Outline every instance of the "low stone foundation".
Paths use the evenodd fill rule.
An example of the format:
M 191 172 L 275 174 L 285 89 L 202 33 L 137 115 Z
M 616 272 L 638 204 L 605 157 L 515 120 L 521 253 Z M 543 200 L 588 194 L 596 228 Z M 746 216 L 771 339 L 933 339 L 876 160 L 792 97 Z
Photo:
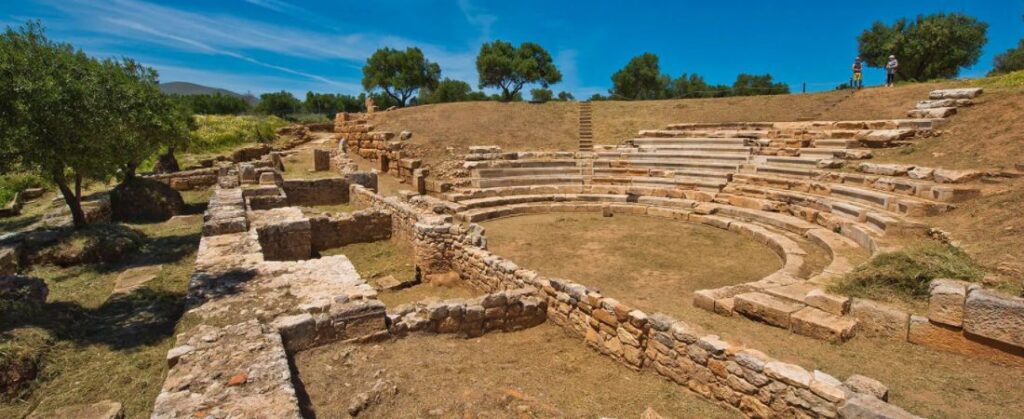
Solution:
M 537 290 L 533 288 L 519 289 L 494 293 L 467 300 L 458 299 L 426 304 L 421 303 L 399 306 L 391 314 L 391 333 L 397 335 L 413 332 L 457 334 L 468 337 L 476 337 L 492 331 L 516 331 L 542 324 L 547 318 L 547 305 L 546 300 L 537 296 Z

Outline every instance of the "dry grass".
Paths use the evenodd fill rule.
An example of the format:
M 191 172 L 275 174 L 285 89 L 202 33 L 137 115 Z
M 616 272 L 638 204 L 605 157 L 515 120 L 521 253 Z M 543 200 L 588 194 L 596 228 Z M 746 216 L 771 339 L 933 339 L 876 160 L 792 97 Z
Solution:
M 0 319 L 2 330 L 19 330 L 20 334 L 43 335 L 46 339 L 22 340 L 43 355 L 42 371 L 30 394 L 20 399 L 0 404 L 0 417 L 21 417 L 32 411 L 46 412 L 65 405 L 87 403 L 108 399 L 122 402 L 128 417 L 148 417 L 161 384 L 166 365 L 165 357 L 174 340 L 175 325 L 182 311 L 184 294 L 189 276 L 193 268 L 201 218 L 194 217 L 172 222 L 130 225 L 147 236 L 147 244 L 126 260 L 114 265 L 90 265 L 68 268 L 45 266 L 33 268 L 28 274 L 43 278 L 50 288 L 48 302 L 37 311 L 20 313 Z M 131 266 L 163 265 L 157 277 L 141 288 L 125 296 L 112 297 L 111 293 L 118 274 Z M 193 200 L 202 194 L 191 194 L 186 197 L 189 204 L 202 206 Z
M 571 337 L 554 325 L 545 324 L 531 329 L 512 333 L 498 333 L 472 339 L 419 335 L 372 345 L 332 344 L 297 354 L 294 360 L 316 417 L 347 417 L 351 398 L 368 390 L 379 380 L 397 386 L 397 394 L 386 397 L 358 416 L 363 417 L 607 417 L 636 418 L 649 406 L 667 418 L 722 418 L 739 416 L 737 412 L 718 407 L 668 381 L 649 373 L 633 372 L 586 347 L 581 338 Z
M 630 240 L 610 233 L 615 227 L 608 225 L 590 225 L 598 231 L 581 230 L 571 234 L 558 232 L 559 227 L 549 219 L 541 218 L 530 228 L 530 217 L 517 217 L 489 223 L 487 233 L 492 249 L 525 267 L 535 269 L 543 275 L 566 278 L 590 286 L 597 286 L 607 295 L 633 306 L 656 312 L 664 312 L 734 343 L 762 350 L 776 358 L 810 368 L 817 368 L 841 378 L 854 374 L 863 374 L 880 380 L 892 389 L 892 402 L 918 415 L 941 418 L 1005 417 L 1007 413 L 1024 411 L 1024 368 L 1013 368 L 911 344 L 880 339 L 858 338 L 837 346 L 738 317 L 724 317 L 692 307 L 690 294 L 686 290 L 701 282 L 693 277 L 694 270 L 718 261 L 720 269 L 711 271 L 706 283 L 727 283 L 722 278 L 738 279 L 733 269 L 750 269 L 757 264 L 757 252 L 735 251 L 731 244 L 720 240 L 713 242 L 713 248 L 721 255 L 716 259 L 671 252 L 664 257 L 664 247 L 701 247 L 700 236 L 682 235 L 659 219 L 654 232 L 630 232 L 649 235 L 650 239 L 638 243 L 630 251 L 632 263 L 620 253 L 624 250 L 613 243 Z M 518 228 L 503 228 L 501 224 L 515 221 Z M 659 284 L 654 278 L 667 282 L 674 280 L 687 283 Z M 654 255 L 661 255 L 659 263 L 650 263 Z
M 1024 164 L 1024 88 L 986 88 L 986 92 L 975 100 L 977 105 L 967 108 L 961 108 L 957 115 L 950 118 L 949 123 L 941 127 L 942 135 L 918 140 L 910 148 L 881 150 L 876 153 L 876 161 L 893 162 L 962 169 L 1013 169 L 1016 164 Z

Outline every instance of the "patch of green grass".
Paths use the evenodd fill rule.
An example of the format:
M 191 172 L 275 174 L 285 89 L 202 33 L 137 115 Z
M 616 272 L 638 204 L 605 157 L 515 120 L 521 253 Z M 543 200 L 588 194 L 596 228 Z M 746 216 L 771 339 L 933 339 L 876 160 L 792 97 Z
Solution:
M 984 277 L 984 272 L 965 252 L 958 248 L 938 243 L 928 243 L 911 246 L 903 250 L 879 254 L 830 286 L 832 291 L 851 296 L 886 301 L 895 301 L 916 304 L 927 299 L 929 294 L 928 284 L 931 280 L 941 278 L 976 281 Z
M 275 139 L 274 130 L 289 125 L 286 120 L 273 116 L 231 115 L 196 115 L 195 118 L 198 128 L 192 132 L 193 136 L 188 152 L 193 154 L 222 152 L 247 143 L 270 142 Z
M 9 173 L 0 175 L 0 206 L 6 205 L 13 199 L 15 194 L 27 188 L 40 187 L 46 185 L 45 180 L 36 175 L 28 173 Z
M 321 252 L 322 256 L 342 254 L 348 257 L 362 277 L 372 282 L 375 279 L 390 275 L 401 280 L 415 277 L 415 267 L 413 263 L 412 249 L 408 246 L 400 245 L 391 240 L 382 240 L 369 243 L 357 243 Z
M 983 87 L 1024 87 L 1024 70 L 998 75 L 991 76 L 972 81 L 972 85 Z

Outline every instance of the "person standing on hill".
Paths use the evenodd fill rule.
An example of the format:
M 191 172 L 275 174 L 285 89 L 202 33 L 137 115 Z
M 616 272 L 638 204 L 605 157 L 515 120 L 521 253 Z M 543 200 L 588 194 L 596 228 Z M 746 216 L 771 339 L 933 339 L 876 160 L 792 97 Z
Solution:
M 862 88 L 862 62 L 860 57 L 858 56 L 855 61 L 852 67 L 853 75 L 851 82 L 851 89 L 858 90 Z
M 886 86 L 891 87 L 894 85 L 896 72 L 898 67 L 898 62 L 895 55 L 890 55 L 887 63 L 885 67 L 886 68 L 887 76 Z

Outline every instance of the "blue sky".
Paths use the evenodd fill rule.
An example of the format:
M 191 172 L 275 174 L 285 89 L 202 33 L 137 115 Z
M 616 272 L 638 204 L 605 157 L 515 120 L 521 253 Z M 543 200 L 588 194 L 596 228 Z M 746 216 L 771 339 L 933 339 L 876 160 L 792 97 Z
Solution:
M 941 11 L 966 13 L 989 23 L 989 41 L 978 64 L 961 72 L 964 77 L 982 76 L 991 68 L 992 58 L 1024 38 L 1024 0 L 980 1 L 927 0 L 775 1 L 566 2 L 546 0 L 488 1 L 479 0 L 361 1 L 237 0 L 204 1 L 196 0 L 155 1 L 135 0 L 5 0 L 0 3 L 0 25 L 16 25 L 28 19 L 41 19 L 52 39 L 69 42 L 95 56 L 130 56 L 158 69 L 163 81 L 187 81 L 254 94 L 285 89 L 302 96 L 307 90 L 355 94 L 360 92 L 361 67 L 367 56 L 380 47 L 417 46 L 442 67 L 442 76 L 465 80 L 476 86 L 475 56 L 482 42 L 495 39 L 538 42 L 552 53 L 565 80 L 552 88 L 584 97 L 610 88 L 610 75 L 636 55 L 650 51 L 660 56 L 662 71 L 674 75 L 698 72 L 711 82 L 730 84 L 737 73 L 769 73 L 798 91 L 805 81 L 810 91 L 828 89 L 848 79 L 848 68 L 856 52 L 856 36 L 876 19 L 890 23 L 900 17 Z M 868 84 L 883 77 L 878 71 L 865 73 Z

